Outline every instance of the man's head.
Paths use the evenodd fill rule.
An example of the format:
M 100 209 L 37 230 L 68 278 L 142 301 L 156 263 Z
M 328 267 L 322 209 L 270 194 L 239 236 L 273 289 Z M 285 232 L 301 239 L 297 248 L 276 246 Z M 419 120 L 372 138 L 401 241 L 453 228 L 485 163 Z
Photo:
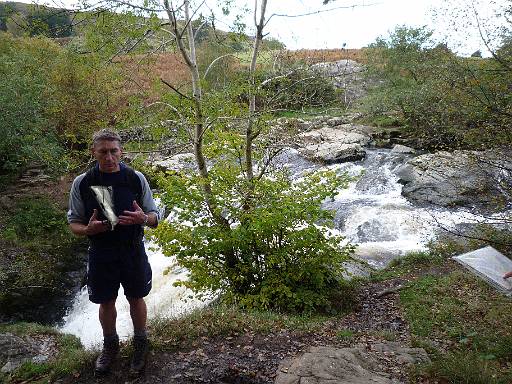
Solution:
M 121 139 L 118 133 L 112 130 L 107 129 L 103 129 L 93 134 L 93 141 L 91 151 L 99 166 L 100 171 L 110 173 L 119 171 L 119 165 L 122 153 Z

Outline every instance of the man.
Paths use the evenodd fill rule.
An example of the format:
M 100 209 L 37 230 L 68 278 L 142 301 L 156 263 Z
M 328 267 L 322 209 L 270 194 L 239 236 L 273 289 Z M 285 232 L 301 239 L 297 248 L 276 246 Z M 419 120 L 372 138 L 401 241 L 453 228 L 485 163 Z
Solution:
M 131 363 L 131 370 L 138 374 L 143 370 L 149 346 L 146 331 L 147 308 L 143 298 L 151 291 L 152 272 L 146 255 L 142 238 L 144 226 L 157 227 L 159 218 L 157 208 L 153 200 L 150 188 L 144 176 L 139 172 L 133 170 L 120 161 L 122 153 L 121 138 L 115 131 L 104 129 L 94 134 L 91 151 L 96 161 L 95 166 L 75 179 L 71 187 L 68 217 L 68 222 L 73 233 L 82 236 L 88 236 L 90 245 L 89 251 L 87 283 L 90 300 L 99 305 L 99 316 L 104 338 L 103 349 L 95 364 L 95 373 L 102 374 L 108 372 L 119 351 L 119 338 L 116 331 L 116 309 L 115 304 L 119 287 L 122 285 L 129 304 L 134 330 L 133 346 L 134 350 Z

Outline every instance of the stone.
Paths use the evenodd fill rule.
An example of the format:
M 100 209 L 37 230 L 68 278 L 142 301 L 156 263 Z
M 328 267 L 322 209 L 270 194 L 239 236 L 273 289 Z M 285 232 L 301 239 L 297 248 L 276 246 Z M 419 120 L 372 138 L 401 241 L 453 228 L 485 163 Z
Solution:
M 365 127 L 351 124 L 344 124 L 334 127 L 324 127 L 303 133 L 298 136 L 299 148 L 299 152 L 308 159 L 315 161 L 319 161 L 326 164 L 361 160 L 367 155 L 362 146 L 368 145 L 371 140 L 370 136 L 365 132 Z
M 4 196 L 0 196 L 0 209 L 8 211 L 12 211 L 15 207 L 15 203 L 13 199 L 10 197 L 6 195 L 2 195 Z
M 154 161 L 149 164 L 154 169 L 164 171 L 170 170 L 175 171 L 181 171 L 185 169 L 195 169 L 195 156 L 191 153 L 183 153 L 181 154 L 177 154 L 173 156 L 159 160 Z
M 392 149 L 391 152 L 392 153 L 407 154 L 415 154 L 416 152 L 416 150 L 410 147 L 403 145 L 399 144 L 395 144 Z
M 366 67 L 363 65 L 353 60 L 344 59 L 339 61 L 318 63 L 311 66 L 313 70 L 332 81 L 333 85 L 344 90 L 343 99 L 346 105 L 349 105 L 367 94 L 370 83 L 374 83 L 375 81 L 365 76 Z
M 289 359 L 282 362 L 278 370 L 274 383 L 279 384 L 397 384 L 401 383 L 395 379 L 391 379 L 387 373 L 381 371 L 379 363 L 374 356 L 381 354 L 387 359 L 395 360 L 395 364 L 406 364 L 425 363 L 430 361 L 426 352 L 420 348 L 409 348 L 400 346 L 397 342 L 373 344 L 368 352 L 364 346 L 353 348 L 338 348 L 322 346 L 318 347 L 312 347 L 305 353 L 293 359 Z
M 510 154 L 492 151 L 468 151 L 459 150 L 452 152 L 441 151 L 436 153 L 422 155 L 412 159 L 398 169 L 396 173 L 399 178 L 399 182 L 403 184 L 402 195 L 416 203 L 448 207 L 461 206 L 471 208 L 478 207 L 488 211 L 500 211 L 510 200 L 510 192 L 512 185 L 512 175 L 508 170 L 512 170 L 512 163 Z
M 375 372 L 377 369 L 377 364 L 375 360 L 365 353 L 362 353 L 360 349 L 354 348 L 311 347 L 309 351 L 295 359 L 284 362 L 279 368 L 274 384 L 302 384 L 306 383 L 323 384 L 365 384 L 369 383 L 382 384 L 390 384 L 394 383 L 385 374 Z
M 0 371 L 4 373 L 9 373 L 21 366 L 24 363 L 29 361 L 40 364 L 46 362 L 56 354 L 56 342 L 53 337 L 49 336 L 36 337 L 28 336 L 21 337 L 10 333 L 4 333 L 0 335 L 0 364 L 2 367 Z
M 300 151 L 304 156 L 314 161 L 319 161 L 325 164 L 328 164 L 360 160 L 365 158 L 366 154 L 362 147 L 358 144 L 328 143 L 324 144 L 310 145 Z

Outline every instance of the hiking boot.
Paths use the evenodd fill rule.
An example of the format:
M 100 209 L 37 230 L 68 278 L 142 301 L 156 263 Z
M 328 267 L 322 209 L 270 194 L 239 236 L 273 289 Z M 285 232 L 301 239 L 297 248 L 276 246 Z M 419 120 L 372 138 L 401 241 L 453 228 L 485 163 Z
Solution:
M 102 351 L 98 357 L 95 364 L 95 373 L 100 375 L 108 372 L 117 355 L 119 352 L 119 338 L 115 338 L 112 340 L 104 340 L 103 347 Z
M 145 366 L 148 353 L 149 349 L 149 342 L 147 337 L 133 337 L 133 354 L 130 367 L 132 373 L 138 374 L 142 372 Z

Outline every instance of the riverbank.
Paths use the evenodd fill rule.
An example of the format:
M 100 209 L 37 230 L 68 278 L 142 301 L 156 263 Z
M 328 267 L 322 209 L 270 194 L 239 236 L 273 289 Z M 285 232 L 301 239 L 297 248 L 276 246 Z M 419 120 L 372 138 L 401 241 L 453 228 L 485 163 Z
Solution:
M 512 299 L 503 296 L 438 252 L 427 254 L 412 254 L 357 285 L 355 305 L 350 312 L 334 316 L 295 316 L 264 312 L 245 312 L 232 307 L 215 306 L 200 310 L 179 319 L 151 321 L 150 328 L 153 347 L 145 374 L 134 378 L 128 374 L 130 347 L 126 342 L 111 374 L 99 380 L 92 375 L 93 353 L 88 353 L 71 368 L 67 365 L 67 374 L 59 376 L 56 372 L 64 372 L 58 359 L 41 367 L 31 364 L 3 378 L 5 382 L 114 383 L 122 382 L 137 383 L 273 383 L 277 375 L 288 369 L 281 364 L 287 359 L 295 359 L 316 346 L 328 346 L 334 348 L 360 348 L 371 356 L 380 375 L 396 382 L 409 383 L 509 383 L 512 378 L 512 317 Z M 419 358 L 419 364 L 409 365 L 400 360 L 396 348 L 422 348 L 428 355 L 429 362 Z
M 70 182 L 70 177 L 53 178 L 47 175 L 40 169 L 34 167 L 26 170 L 24 174 L 1 192 L 0 207 L 3 213 L 0 218 L 0 322 L 27 321 L 34 321 L 44 324 L 54 324 L 61 320 L 68 306 L 79 288 L 85 274 L 86 254 L 86 241 L 70 234 L 65 217 Z

